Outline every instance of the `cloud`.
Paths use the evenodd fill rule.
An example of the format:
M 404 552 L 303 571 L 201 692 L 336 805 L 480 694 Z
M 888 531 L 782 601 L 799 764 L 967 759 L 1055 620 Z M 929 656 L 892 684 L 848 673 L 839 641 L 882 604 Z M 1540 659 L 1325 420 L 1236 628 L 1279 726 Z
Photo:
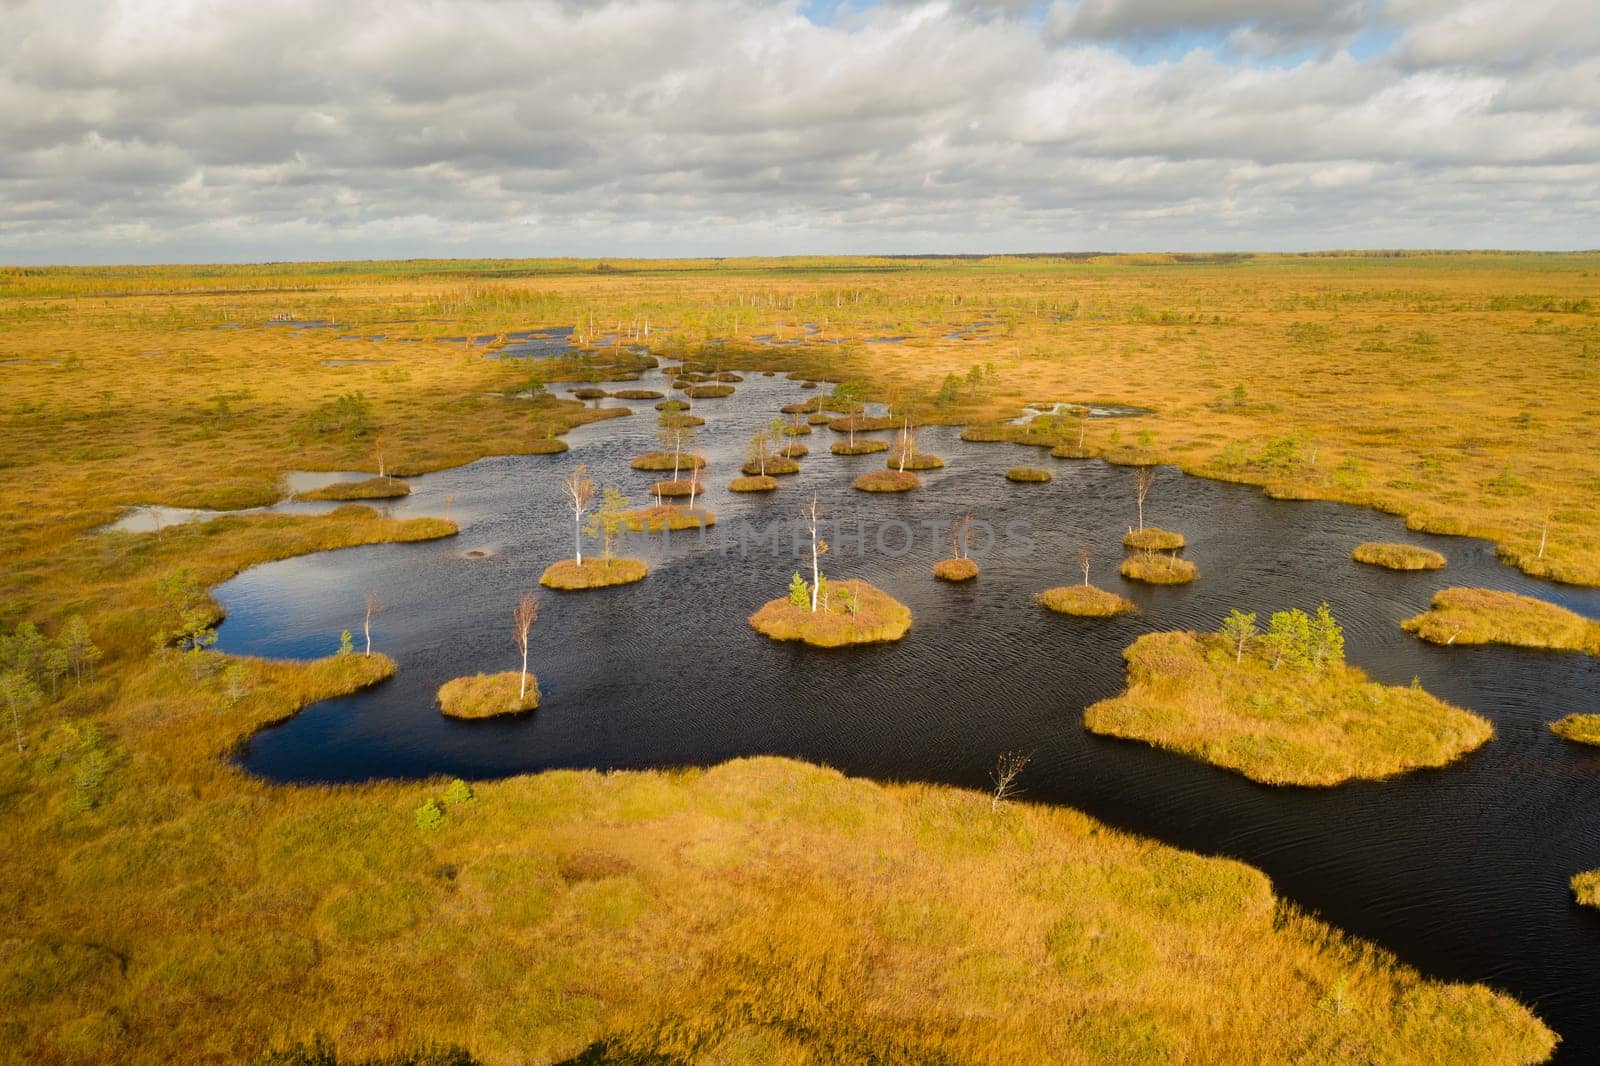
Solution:
M 1398 36 L 1391 56 L 1360 60 L 1334 47 L 1291 65 L 1251 63 L 1201 46 L 1165 62 L 1123 54 L 1113 36 L 1174 31 L 1257 32 L 1311 40 L 1351 32 L 1330 5 L 1223 0 L 1203 14 L 1169 0 L 1086 0 L 1070 9 L 1080 28 L 1063 38 L 1019 3 L 925 2 L 852 7 L 847 18 L 814 23 L 797 3 L 766 0 L 616 0 L 596 5 L 537 0 L 280 0 L 276 3 L 61 0 L 10 4 L 0 63 L 0 261 L 422 254 L 664 254 L 1391 245 L 1564 246 L 1600 230 L 1600 49 L 1579 6 L 1546 0 L 1521 30 L 1484 35 L 1462 9 L 1429 0 L 1392 0 L 1383 17 Z M 1568 62 L 1551 71 L 1534 54 L 1560 37 Z
M 1188 33 L 1227 32 L 1229 43 L 1243 51 L 1275 52 L 1310 44 L 1328 45 L 1347 43 L 1371 18 L 1372 0 L 1056 0 L 1050 11 L 1049 26 L 1055 39 L 1118 40 L 1153 41 Z

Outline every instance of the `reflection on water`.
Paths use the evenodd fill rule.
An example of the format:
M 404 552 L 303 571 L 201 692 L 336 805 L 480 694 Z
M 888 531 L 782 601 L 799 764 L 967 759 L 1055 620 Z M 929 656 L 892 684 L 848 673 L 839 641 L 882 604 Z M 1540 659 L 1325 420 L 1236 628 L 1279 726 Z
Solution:
M 1191 587 L 1152 589 L 1118 579 L 1119 538 L 1133 520 L 1132 471 L 1100 463 L 1051 460 L 1040 450 L 961 443 L 954 428 L 923 430 L 922 447 L 948 460 L 914 493 L 880 497 L 850 490 L 855 474 L 882 466 L 884 456 L 832 457 L 826 427 L 803 439 L 813 452 L 775 494 L 753 497 L 726 493 L 750 435 L 783 404 L 817 395 L 784 378 L 749 375 L 732 398 L 695 401 L 717 525 L 706 533 L 628 545 L 654 568 L 646 582 L 593 594 L 545 594 L 531 659 L 545 699 L 538 713 L 516 721 L 454 722 L 435 710 L 434 690 L 453 675 L 515 667 L 510 611 L 551 560 L 570 555 L 573 527 L 558 482 L 577 463 L 644 504 L 652 476 L 628 469 L 629 457 L 656 448 L 654 410 L 573 430 L 569 455 L 495 458 L 413 480 L 414 495 L 392 503 L 394 515 L 441 514 L 448 495 L 462 536 L 443 542 L 358 548 L 262 565 L 221 586 L 223 650 L 278 657 L 324 656 L 359 619 L 365 589 L 377 588 L 389 607 L 375 622 L 374 645 L 397 658 L 400 674 L 372 691 L 318 705 L 253 739 L 241 758 L 251 770 L 278 780 L 350 781 L 376 776 L 494 776 L 554 767 L 644 767 L 710 763 L 755 752 L 794 756 L 880 779 L 920 779 L 983 788 L 998 752 L 1020 748 L 1036 755 L 1023 779 L 1026 799 L 1074 805 L 1118 826 L 1206 853 L 1235 856 L 1269 872 L 1282 893 L 1438 977 L 1489 981 L 1533 1005 L 1562 1036 L 1572 1062 L 1600 1058 L 1600 917 L 1571 903 L 1567 878 L 1600 863 L 1600 752 L 1560 741 L 1545 726 L 1568 712 L 1600 710 L 1600 660 L 1580 656 L 1423 645 L 1397 628 L 1440 587 L 1465 583 L 1528 592 L 1600 616 L 1600 593 L 1543 585 L 1498 565 L 1486 543 L 1407 534 L 1398 518 L 1333 504 L 1272 502 L 1255 489 L 1163 473 L 1146 507 L 1151 522 L 1186 533 L 1201 579 Z M 1453 767 L 1325 790 L 1273 789 L 1169 753 L 1084 732 L 1082 708 L 1122 689 L 1122 650 L 1144 631 L 1213 627 L 1231 607 L 1263 612 L 1326 600 L 1346 626 L 1349 659 L 1388 684 L 1419 678 L 1430 691 L 1491 718 L 1497 738 Z M 801 566 L 772 524 L 795 519 L 814 491 L 825 514 L 864 523 L 837 536 L 826 570 L 878 583 L 914 610 L 914 627 L 900 644 L 836 653 L 766 642 L 744 620 Z M 1061 618 L 1032 605 L 1034 591 L 1077 579 L 1075 548 L 1086 540 L 1100 546 L 1093 580 L 1138 602 L 1139 616 L 1108 621 Z M 1030 541 L 987 553 L 978 581 L 955 587 L 931 579 L 934 545 L 952 515 L 965 512 Z M 1406 540 L 1445 551 L 1451 566 L 1441 573 L 1399 574 L 1353 564 L 1348 552 L 1367 539 Z M 1011 486 L 1002 471 L 1021 461 L 1051 465 L 1049 485 Z M 654 373 L 637 387 L 666 388 Z

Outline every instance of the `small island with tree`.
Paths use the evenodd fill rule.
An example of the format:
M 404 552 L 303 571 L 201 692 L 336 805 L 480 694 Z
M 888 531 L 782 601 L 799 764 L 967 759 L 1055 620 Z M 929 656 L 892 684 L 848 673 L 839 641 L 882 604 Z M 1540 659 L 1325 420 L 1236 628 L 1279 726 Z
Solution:
M 1082 574 L 1082 583 L 1055 587 L 1036 594 L 1035 601 L 1053 612 L 1075 616 L 1103 618 L 1136 612 L 1135 604 L 1119 595 L 1090 584 L 1090 575 L 1096 551 L 1092 545 L 1084 544 L 1077 549 L 1078 564 Z
M 626 584 L 641 580 L 649 574 L 648 566 L 642 560 L 613 557 L 613 545 L 623 526 L 629 502 L 617 489 L 608 486 L 603 491 L 601 508 L 586 522 L 585 517 L 593 503 L 596 487 L 586 475 L 585 467 L 581 464 L 563 483 L 575 524 L 575 555 L 573 559 L 557 561 L 541 574 L 540 583 L 547 587 L 564 591 L 572 591 Z M 602 558 L 585 560 L 582 550 L 584 534 L 601 537 L 603 546 Z
M 978 563 L 970 557 L 971 529 L 973 521 L 971 515 L 963 515 L 951 521 L 951 555 L 934 563 L 932 567 L 933 576 L 941 580 L 954 583 L 969 581 L 979 575 Z
M 1140 466 L 1135 469 L 1134 491 L 1137 509 L 1138 526 L 1128 531 L 1122 542 L 1126 548 L 1146 553 L 1165 552 L 1172 553 L 1186 546 L 1186 539 L 1182 534 L 1146 524 L 1144 520 L 1145 504 L 1154 486 L 1157 475 L 1157 468 L 1153 466 Z M 1176 583 L 1170 581 L 1156 583 Z M 1142 577 L 1137 580 L 1150 580 Z
M 1486 743 L 1495 731 L 1486 719 L 1437 699 L 1418 686 L 1387 686 L 1370 681 L 1362 671 L 1345 663 L 1343 631 L 1325 604 L 1313 616 L 1297 609 L 1274 614 L 1265 633 L 1256 626 L 1256 615 L 1233 610 L 1216 634 L 1173 632 L 1144 635 L 1127 650 L 1128 688 L 1122 695 L 1092 705 L 1083 716 L 1086 727 L 1096 733 L 1141 741 L 1224 767 L 1267 785 L 1330 786 L 1354 779 L 1380 779 L 1413 769 L 1443 766 Z
M 514 612 L 513 632 L 521 657 L 520 670 L 460 677 L 450 680 L 440 687 L 437 697 L 442 715 L 461 719 L 476 719 L 524 713 L 537 709 L 540 703 L 540 694 L 536 678 L 528 669 L 530 631 L 538 616 L 538 596 L 531 592 L 522 597 Z
M 900 640 L 911 627 L 911 611 L 884 591 L 862 580 L 830 581 L 820 569 L 820 558 L 827 553 L 828 545 L 819 535 L 820 519 L 815 496 L 807 513 L 807 527 L 810 533 L 812 578 L 808 583 L 798 572 L 793 575 L 787 595 L 767 602 L 749 618 L 749 624 L 763 635 L 777 641 L 798 641 L 812 646 L 830 648 Z

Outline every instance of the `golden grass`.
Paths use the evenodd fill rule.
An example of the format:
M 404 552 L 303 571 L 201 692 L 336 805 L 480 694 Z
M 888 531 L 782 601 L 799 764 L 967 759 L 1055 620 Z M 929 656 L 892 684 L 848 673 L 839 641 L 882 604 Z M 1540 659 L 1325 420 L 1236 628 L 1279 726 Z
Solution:
M 919 452 L 906 456 L 902 465 L 898 451 L 891 451 L 886 461 L 886 466 L 891 469 L 898 469 L 903 465 L 905 472 L 930 470 L 942 468 L 945 464 L 943 459 L 935 455 Z
M 1584 652 L 1600 656 L 1600 624 L 1555 604 L 1510 592 L 1473 588 L 1452 588 L 1436 592 L 1428 611 L 1402 622 L 1402 628 L 1426 641 L 1443 645 L 1501 644 L 1526 648 Z
M 661 400 L 665 394 L 658 390 L 648 389 L 621 389 L 613 392 L 611 396 L 621 399 L 638 401 L 651 400 Z
M 1600 870 L 1595 870 L 1578 874 L 1572 879 L 1571 886 L 1576 899 L 1580 904 L 1593 907 L 1600 907 Z
M 437 698 L 441 713 L 449 717 L 465 719 L 478 719 L 523 713 L 539 708 L 540 695 L 536 679 L 532 673 L 527 674 L 525 693 L 521 672 L 507 671 L 489 675 L 481 674 L 459 677 L 446 682 L 438 689 Z
M 890 447 L 889 442 L 881 439 L 861 438 L 852 443 L 847 440 L 833 443 L 830 447 L 831 454 L 845 456 L 870 454 L 887 451 Z
M 1394 511 L 1413 528 L 1493 538 L 1507 560 L 1539 575 L 1600 584 L 1600 511 L 1592 506 L 1600 381 L 1592 281 L 1600 256 L 1253 257 L 1219 264 L 1195 260 L 781 261 L 418 263 L 1 271 L 0 622 L 54 625 L 81 611 L 107 655 L 98 677 L 29 717 L 27 757 L 1 761 L 0 1033 L 19 1061 L 251 1061 L 262 1048 L 326 1031 L 348 1057 L 379 1054 L 430 1040 L 467 1044 L 487 1063 L 560 1060 L 596 1042 L 693 1058 L 998 1062 L 1074 1060 L 1528 1062 L 1547 1056 L 1554 1038 L 1526 1009 L 1484 988 L 1430 982 L 1390 957 L 1275 902 L 1258 872 L 1125 836 L 1072 811 L 1005 805 L 957 789 L 876 785 L 778 759 L 675 772 L 539 774 L 479 785 L 467 802 L 435 782 L 301 788 L 266 786 L 222 760 L 255 729 L 376 679 L 392 662 L 352 655 L 299 664 L 151 653 L 156 581 L 182 568 L 207 587 L 253 564 L 311 551 L 454 532 L 449 521 L 392 522 L 363 507 L 324 516 L 240 515 L 143 536 L 84 536 L 137 503 L 226 510 L 275 502 L 285 471 L 367 469 L 380 433 L 390 470 L 401 478 L 493 455 L 560 453 L 571 426 L 627 414 L 529 390 L 614 364 L 596 380 L 620 380 L 655 360 L 584 339 L 582 322 L 651 319 L 656 357 L 697 360 L 705 336 L 725 367 L 781 369 L 808 383 L 852 379 L 921 420 L 992 425 L 1035 399 L 1130 401 L 1155 414 L 1089 422 L 1085 446 L 1065 424 L 1018 435 L 1059 455 L 1161 460 L 1195 473 Z M 436 337 L 578 323 L 585 359 L 496 360 Z M 391 335 L 385 343 L 258 325 L 282 311 Z M 330 433 L 308 415 L 353 392 L 370 408 L 368 426 Z M 940 380 L 992 362 L 979 393 L 945 409 L 931 403 Z M 778 349 L 746 343 L 751 334 L 827 320 L 817 341 Z M 912 338 L 899 346 L 858 343 L 902 325 Z M 443 824 L 423 831 L 414 812 L 439 802 Z M 940 338 L 989 320 L 979 341 Z
M 1166 530 L 1152 526 L 1147 526 L 1141 529 L 1129 531 L 1123 538 L 1122 542 L 1125 547 L 1141 551 L 1173 551 L 1181 549 L 1187 544 L 1183 534 Z
M 729 491 L 736 492 L 767 492 L 775 490 L 779 487 L 779 483 L 773 476 L 747 475 L 735 478 L 728 484 Z
M 948 558 L 939 560 L 932 565 L 931 572 L 938 579 L 950 582 L 962 582 L 976 578 L 979 573 L 979 565 L 969 557 L 962 558 Z
M 1356 562 L 1402 571 L 1436 570 L 1444 568 L 1447 562 L 1446 557 L 1441 553 L 1415 545 L 1396 543 L 1367 542 L 1357 546 L 1352 553 L 1352 557 Z
M 901 419 L 885 416 L 879 417 L 860 415 L 848 415 L 831 420 L 828 424 L 829 428 L 837 433 L 868 432 L 901 428 Z
M 1041 483 L 1053 480 L 1051 472 L 1042 468 L 1025 466 L 1018 466 L 1007 469 L 1005 476 L 1009 481 L 1024 483 Z
M 1248 654 L 1236 663 L 1234 649 L 1223 638 L 1185 633 L 1159 633 L 1142 636 L 1127 650 L 1128 688 L 1122 695 L 1093 705 L 1085 711 L 1084 724 L 1093 732 L 1146 742 L 1240 773 L 1253 780 L 1272 785 L 1330 786 L 1354 779 L 1380 779 L 1417 768 L 1443 766 L 1486 743 L 1495 733 L 1488 720 L 1434 698 L 1419 687 L 1384 686 L 1370 681 L 1361 670 L 1342 664 L 1328 664 L 1319 669 L 1273 668 L 1265 658 Z
M 783 459 L 796 460 L 803 458 L 810 454 L 809 448 L 803 444 L 791 440 L 786 442 L 782 448 L 778 450 L 778 457 Z
M 321 488 L 296 494 L 294 499 L 306 501 L 321 500 L 350 501 L 404 497 L 410 494 L 411 488 L 405 480 L 384 476 L 357 481 L 337 482 Z
M 1128 556 L 1119 568 L 1121 575 L 1129 579 L 1157 585 L 1174 585 L 1190 583 L 1198 576 L 1197 567 L 1191 562 L 1173 555 L 1150 553 L 1140 553 Z
M 901 639 L 910 628 L 911 616 L 909 609 L 882 590 L 863 581 L 853 579 L 828 583 L 829 601 L 815 611 L 795 606 L 786 596 L 769 601 L 749 618 L 750 625 L 765 636 L 777 641 L 798 641 L 815 647 L 834 648 L 850 645 L 889 642 Z
M 641 560 L 629 558 L 598 559 L 590 556 L 580 565 L 573 560 L 565 559 L 552 564 L 541 574 L 540 584 L 546 587 L 567 591 L 607 587 L 637 582 L 649 575 L 648 566 Z
M 706 508 L 663 504 L 631 510 L 624 513 L 622 519 L 627 528 L 635 532 L 659 533 L 709 527 L 716 523 L 716 514 Z
M 781 456 L 768 456 L 764 462 L 747 461 L 740 468 L 742 473 L 748 476 L 761 476 L 763 472 L 768 476 L 784 476 L 798 473 L 801 465 L 795 460 Z
M 918 488 L 922 482 L 912 470 L 901 471 L 889 469 L 861 474 L 852 483 L 855 489 L 867 492 L 884 493 L 900 492 Z
M 688 496 L 692 494 L 699 495 L 703 490 L 703 486 L 697 486 L 693 480 L 665 480 L 653 483 L 650 491 L 652 496 L 669 497 Z
M 735 386 L 723 384 L 715 384 L 713 385 L 692 385 L 684 390 L 686 395 L 692 399 L 724 398 L 733 395 Z
M 1035 602 L 1057 613 L 1087 617 L 1110 617 L 1135 612 L 1137 608 L 1134 603 L 1114 593 L 1086 584 L 1053 587 L 1036 594 Z
M 630 463 L 631 467 L 636 470 L 654 472 L 703 468 L 706 464 L 705 458 L 697 454 L 683 453 L 676 456 L 671 452 L 653 452 L 635 457 Z
M 1572 714 L 1550 725 L 1552 732 L 1571 741 L 1591 745 L 1600 746 L 1600 714 Z

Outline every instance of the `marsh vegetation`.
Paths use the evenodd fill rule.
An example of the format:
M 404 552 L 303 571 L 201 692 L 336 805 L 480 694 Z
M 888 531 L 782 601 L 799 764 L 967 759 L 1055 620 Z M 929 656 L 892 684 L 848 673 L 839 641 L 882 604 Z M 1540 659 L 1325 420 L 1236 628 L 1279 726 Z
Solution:
M 1428 642 L 1443 645 L 1501 644 L 1526 648 L 1580 652 L 1600 656 L 1600 623 L 1557 605 L 1513 592 L 1476 588 L 1451 588 L 1436 592 L 1427 611 L 1403 622 L 1402 628 Z
M 8 402 L 1 620 L 57 640 L 78 612 L 105 658 L 86 680 L 15 687 L 24 757 L 5 769 L 16 915 L 3 947 L 11 1046 L 35 1061 L 250 1056 L 267 1044 L 325 1029 L 349 1055 L 380 1055 L 423 1039 L 466 1040 L 484 1061 L 570 1057 L 601 1041 L 621 1054 L 846 1056 L 864 1046 L 961 1061 L 1047 1060 L 1069 1045 L 1115 1058 L 1282 1059 L 1351 1049 L 1387 1061 L 1531 1062 L 1549 1053 L 1552 1035 L 1528 1010 L 1481 986 L 1434 982 L 1284 904 L 1252 869 L 1128 837 L 1077 813 L 936 786 L 879 785 L 792 762 L 756 759 L 673 773 L 553 771 L 456 789 L 440 779 L 281 789 L 225 764 L 258 729 L 392 675 L 395 662 L 378 652 L 283 663 L 213 651 L 219 611 L 203 591 L 246 566 L 335 548 L 455 534 L 447 499 L 432 518 L 388 519 L 362 507 L 321 515 L 237 515 L 125 539 L 82 536 L 138 502 L 223 510 L 273 503 L 285 469 L 366 469 L 379 434 L 406 479 L 489 456 L 565 452 L 568 429 L 629 413 L 577 402 L 567 383 L 629 380 L 645 366 L 601 322 L 656 323 L 651 350 L 697 367 L 710 340 L 730 367 L 757 365 L 746 338 L 774 320 L 823 322 L 828 341 L 758 354 L 813 383 L 860 379 L 876 401 L 897 396 L 917 420 L 1000 424 L 1038 396 L 1118 396 L 1154 412 L 1120 422 L 1063 414 L 1003 436 L 1066 456 L 1164 462 L 1293 497 L 1343 500 L 1406 515 L 1416 529 L 1490 537 L 1527 572 L 1600 584 L 1586 440 L 1597 401 L 1593 311 L 1581 309 L 1592 257 L 1089 261 L 607 264 L 414 263 L 12 272 L 0 275 Z M 534 366 L 496 338 L 531 322 L 581 323 L 571 347 Z M 339 341 L 332 330 L 229 328 L 289 308 L 303 321 L 339 321 L 391 339 Z M 975 390 L 963 384 L 977 342 L 997 368 Z M 1155 806 L 1133 820 L 1162 835 L 1180 815 Z M 562 565 L 610 574 L 643 561 L 587 558 Z M 938 341 L 982 318 L 997 322 L 976 340 Z M 1246 835 L 1189 846 L 1246 854 Z M 831 427 L 899 430 L 896 414 Z M 442 334 L 488 337 L 480 359 Z M 1587 1023 L 1552 995 L 1564 1032 Z M 1491 956 L 1476 973 L 1527 973 Z M 1040 868 L 1080 872 L 1041 889 Z M 1580 875 L 1573 891 L 1593 903 L 1595 875 Z M 358 594 L 332 632 L 359 623 Z
M 1367 542 L 1356 547 L 1352 552 L 1352 559 L 1361 563 L 1401 571 L 1418 571 L 1443 569 L 1447 562 L 1446 557 L 1440 552 L 1414 545 L 1395 543 Z
M 1344 663 L 1342 633 L 1324 607 L 1314 617 L 1295 610 L 1275 614 L 1265 633 L 1256 629 L 1254 616 L 1235 611 L 1217 634 L 1159 633 L 1140 637 L 1127 652 L 1128 688 L 1124 695 L 1092 705 L 1083 718 L 1090 731 L 1149 743 L 1241 773 L 1255 781 L 1273 785 L 1332 786 L 1357 778 L 1381 779 L 1415 768 L 1443 766 L 1489 741 L 1494 729 L 1487 720 L 1433 697 L 1418 686 L 1385 686 L 1371 681 L 1360 670 Z

